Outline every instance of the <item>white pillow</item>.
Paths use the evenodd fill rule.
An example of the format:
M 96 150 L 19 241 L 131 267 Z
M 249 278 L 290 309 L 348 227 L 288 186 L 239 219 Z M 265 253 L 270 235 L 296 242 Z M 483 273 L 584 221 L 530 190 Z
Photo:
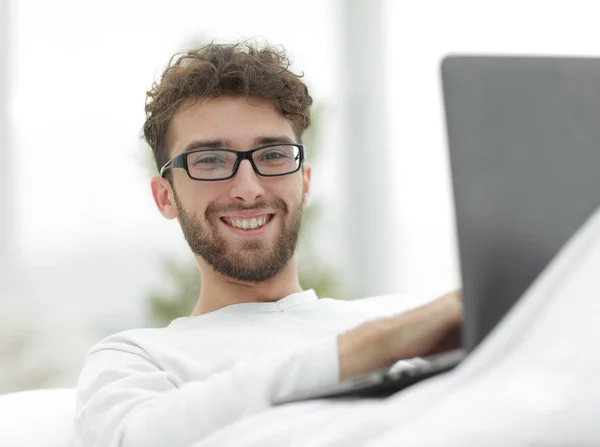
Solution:
M 73 446 L 75 407 L 75 389 L 45 389 L 25 391 L 0 396 L 0 446 L 5 447 L 69 447 Z

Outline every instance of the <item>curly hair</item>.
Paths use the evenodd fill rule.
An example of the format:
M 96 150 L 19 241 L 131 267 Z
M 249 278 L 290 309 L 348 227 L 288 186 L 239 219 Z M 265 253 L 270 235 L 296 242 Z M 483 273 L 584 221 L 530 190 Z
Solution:
M 152 150 L 158 170 L 169 160 L 169 128 L 173 115 L 184 102 L 197 101 L 227 95 L 242 96 L 270 101 L 282 116 L 291 121 L 296 137 L 300 140 L 303 132 L 310 124 L 310 108 L 312 100 L 307 87 L 300 79 L 303 75 L 294 74 L 290 69 L 290 63 L 284 50 L 267 45 L 259 46 L 248 42 L 231 44 L 221 44 L 211 43 L 198 49 L 175 54 L 158 80 L 153 83 L 151 90 L 147 92 L 145 109 L 146 119 L 143 128 L 144 136 Z

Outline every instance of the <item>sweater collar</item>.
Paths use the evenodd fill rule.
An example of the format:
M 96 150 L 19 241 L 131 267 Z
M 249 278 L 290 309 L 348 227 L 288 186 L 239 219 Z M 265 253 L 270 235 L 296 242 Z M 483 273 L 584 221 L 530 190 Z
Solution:
M 239 313 L 239 314 L 256 313 L 283 312 L 292 307 L 305 303 L 318 300 L 318 298 L 314 289 L 310 289 L 301 292 L 297 292 L 286 296 L 276 301 L 270 302 L 252 302 L 233 304 L 211 312 L 202 315 L 177 318 L 171 322 L 171 324 L 208 317 L 213 315 Z
M 291 307 L 311 301 L 316 301 L 318 298 L 313 288 L 305 291 L 293 293 L 273 302 L 252 302 L 235 304 L 227 306 L 211 313 L 232 312 L 282 312 Z

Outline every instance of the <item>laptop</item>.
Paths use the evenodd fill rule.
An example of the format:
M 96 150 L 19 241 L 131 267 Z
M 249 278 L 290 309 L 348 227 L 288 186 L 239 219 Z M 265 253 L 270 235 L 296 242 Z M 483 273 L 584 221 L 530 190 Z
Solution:
M 441 69 L 456 218 L 465 316 L 462 329 L 463 349 L 440 354 L 400 369 L 389 368 L 339 383 L 334 387 L 294 396 L 279 403 L 318 398 L 385 397 L 413 384 L 452 369 L 489 334 L 568 240 L 600 205 L 600 58 L 448 56 L 442 61 Z

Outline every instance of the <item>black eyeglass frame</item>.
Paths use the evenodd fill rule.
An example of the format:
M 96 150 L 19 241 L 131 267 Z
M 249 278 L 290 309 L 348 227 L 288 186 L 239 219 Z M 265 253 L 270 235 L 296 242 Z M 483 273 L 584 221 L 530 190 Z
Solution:
M 248 160 L 256 174 L 263 177 L 275 177 L 289 175 L 299 171 L 302 167 L 304 159 L 304 145 L 295 143 L 269 143 L 271 144 L 262 145 L 247 151 L 239 151 L 229 148 L 200 148 L 184 152 L 176 156 L 163 165 L 160 171 L 160 176 L 164 177 L 166 172 L 170 169 L 175 168 L 184 168 L 189 178 L 196 181 L 221 181 L 231 179 L 236 175 L 242 160 Z M 189 154 L 200 152 L 210 152 L 216 150 L 230 152 L 236 154 L 237 157 L 232 170 L 232 174 L 228 177 L 212 179 L 201 179 L 193 177 L 190 173 L 187 162 Z M 276 147 L 278 146 L 296 146 L 299 150 L 299 161 L 298 166 L 295 170 L 282 174 L 264 174 L 260 173 L 251 155 L 256 151 L 270 147 Z

